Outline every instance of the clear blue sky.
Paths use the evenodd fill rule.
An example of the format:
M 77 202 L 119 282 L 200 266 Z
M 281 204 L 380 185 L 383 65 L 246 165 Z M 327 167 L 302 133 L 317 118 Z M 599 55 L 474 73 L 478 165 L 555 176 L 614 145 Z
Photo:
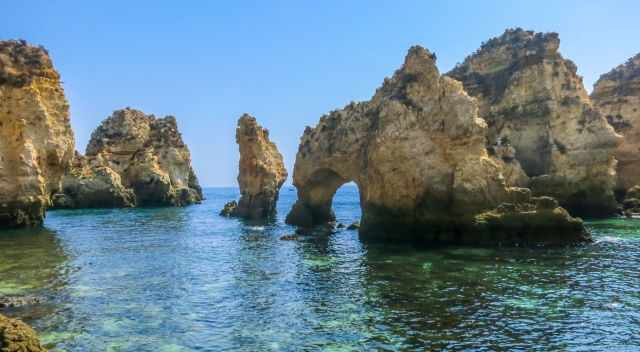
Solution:
M 368 99 L 386 76 L 399 67 L 410 45 L 420 44 L 436 52 L 441 73 L 447 71 L 479 47 L 481 42 L 500 34 L 508 27 L 560 32 L 562 54 L 576 62 L 589 90 L 597 77 L 640 51 L 640 1 L 386 1 L 299 1 L 281 2 L 254 1 L 39 1 L 24 1 L 5 1 L 1 3 L 0 39 L 21 38 L 48 48 L 62 77 L 71 108 L 71 116 L 79 150 L 83 152 L 92 130 L 114 110 L 128 106 L 159 115 L 175 114 L 185 140 L 191 149 L 195 169 L 203 186 L 235 185 L 238 151 L 234 138 L 236 120 L 244 112 L 252 113 L 268 129 L 283 154 L 291 175 L 298 141 L 306 125 L 314 125 L 322 114 L 354 101 Z

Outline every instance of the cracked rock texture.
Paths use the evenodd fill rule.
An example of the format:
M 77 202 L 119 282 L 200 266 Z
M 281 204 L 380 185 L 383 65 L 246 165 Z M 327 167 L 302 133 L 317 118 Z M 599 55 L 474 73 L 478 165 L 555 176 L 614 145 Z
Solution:
M 45 48 L 32 46 L 23 41 L 0 41 L 0 228 L 30 226 L 39 225 L 43 221 L 45 209 L 50 203 L 50 195 L 59 190 L 62 176 L 70 163 L 74 153 L 74 138 L 69 119 L 69 107 L 61 84 L 59 75 L 54 68 Z
M 5 352 L 45 352 L 46 350 L 41 344 L 35 331 L 31 327 L 19 320 L 6 317 L 0 314 L 0 351 Z
M 613 214 L 617 207 L 613 191 L 615 183 L 615 164 L 614 151 L 621 142 L 621 138 L 609 125 L 604 117 L 592 105 L 574 63 L 562 57 L 558 50 L 560 42 L 557 33 L 537 33 L 520 29 L 511 29 L 483 44 L 480 49 L 447 74 L 462 82 L 467 92 L 478 100 L 480 115 L 488 124 L 488 146 L 506 142 L 515 148 L 515 156 L 530 179 L 529 186 L 536 195 L 550 195 L 557 198 L 571 213 L 587 216 L 603 216 Z
M 240 156 L 238 182 L 240 189 L 241 197 L 234 209 L 230 202 L 226 207 L 228 215 L 254 219 L 268 218 L 276 213 L 276 206 L 280 189 L 288 176 L 284 164 L 282 156 L 274 143 L 270 141 L 268 130 L 261 127 L 253 117 L 245 113 L 238 121 L 238 126 L 236 132 L 236 140 L 240 150 Z
M 336 189 L 348 182 L 355 182 L 359 188 L 362 216 L 360 234 L 363 238 L 375 238 L 396 241 L 414 240 L 419 241 L 453 243 L 564 243 L 585 241 L 589 239 L 579 219 L 572 218 L 566 211 L 555 204 L 545 207 L 536 207 L 528 189 L 507 187 L 503 174 L 504 160 L 489 155 L 486 147 L 487 125 L 478 115 L 477 103 L 464 90 L 461 83 L 448 77 L 441 76 L 435 64 L 435 56 L 424 48 L 416 46 L 410 49 L 401 68 L 378 89 L 370 101 L 352 104 L 322 117 L 315 128 L 307 127 L 302 137 L 296 159 L 293 180 L 298 192 L 298 200 L 287 217 L 287 223 L 303 227 L 309 227 L 335 220 L 331 205 Z M 507 149 L 500 155 L 509 161 Z
M 616 151 L 618 183 L 616 188 L 618 192 L 624 193 L 632 187 L 640 184 L 640 53 L 623 64 L 601 76 L 594 86 L 594 90 L 591 96 L 594 103 L 617 132 L 625 137 L 619 146 Z
M 85 156 L 77 155 L 72 167 L 65 177 L 63 184 L 63 192 L 55 196 L 55 206 L 62 208 L 87 208 L 145 206 L 182 206 L 202 201 L 202 192 L 191 164 L 190 152 L 184 143 L 177 127 L 176 119 L 172 116 L 158 118 L 133 109 L 127 108 L 116 111 L 99 126 L 92 134 Z

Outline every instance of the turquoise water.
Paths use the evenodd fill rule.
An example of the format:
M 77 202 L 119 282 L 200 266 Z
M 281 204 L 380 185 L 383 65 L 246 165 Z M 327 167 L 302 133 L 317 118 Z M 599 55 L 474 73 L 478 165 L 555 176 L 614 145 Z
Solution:
M 596 237 L 596 244 L 571 248 L 545 249 L 444 247 L 431 249 L 361 243 L 356 232 L 343 230 L 330 235 L 303 236 L 294 241 L 283 241 L 278 238 L 294 231 L 282 221 L 295 199 L 295 192 L 286 187 L 280 196 L 278 221 L 270 224 L 252 224 L 216 215 L 226 201 L 237 197 L 237 189 L 206 189 L 207 200 L 201 205 L 177 208 L 62 211 L 50 211 L 44 229 L 0 232 L 0 295 L 41 297 L 42 303 L 1 312 L 30 322 L 40 333 L 47 346 L 56 351 L 408 351 L 438 350 L 511 351 L 515 350 L 632 351 L 640 349 L 640 220 L 615 219 L 588 223 Z M 356 188 L 342 187 L 333 202 L 339 222 L 348 224 L 360 218 Z

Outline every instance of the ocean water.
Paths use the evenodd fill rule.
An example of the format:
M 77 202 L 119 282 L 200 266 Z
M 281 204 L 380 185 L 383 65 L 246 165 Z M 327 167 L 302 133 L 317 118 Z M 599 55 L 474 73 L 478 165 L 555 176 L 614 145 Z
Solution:
M 296 198 L 292 187 L 281 191 L 278 220 L 268 224 L 250 223 L 217 216 L 225 201 L 238 198 L 237 188 L 205 189 L 206 201 L 200 205 L 178 208 L 51 211 L 43 229 L 0 232 L 0 295 L 41 297 L 40 304 L 0 311 L 23 319 L 37 328 L 46 346 L 55 351 L 418 351 L 431 350 L 466 351 L 530 351 L 534 350 L 573 351 L 640 351 L 640 220 L 616 219 L 588 222 L 597 242 L 586 246 L 550 249 L 441 247 L 421 248 L 362 243 L 354 230 L 304 236 L 290 242 L 279 238 L 294 231 L 282 221 Z M 339 222 L 348 224 L 360 218 L 357 188 L 344 186 L 335 197 L 334 206 Z

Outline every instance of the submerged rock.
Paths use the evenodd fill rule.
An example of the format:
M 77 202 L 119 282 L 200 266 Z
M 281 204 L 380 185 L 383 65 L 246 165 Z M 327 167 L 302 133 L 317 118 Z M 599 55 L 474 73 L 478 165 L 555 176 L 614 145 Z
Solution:
M 0 296 L 0 308 L 12 308 L 25 306 L 30 305 L 38 304 L 42 301 L 39 297 L 27 296 L 23 297 L 7 296 Z
M 395 241 L 415 240 L 458 243 L 503 242 L 503 236 L 485 237 L 477 235 L 489 225 L 518 239 L 517 232 L 522 228 L 534 228 L 545 214 L 539 213 L 532 204 L 530 190 L 507 187 L 502 172 L 502 162 L 489 155 L 485 144 L 487 133 L 486 122 L 477 115 L 478 110 L 475 100 L 467 95 L 460 82 L 441 76 L 435 65 L 435 56 L 425 49 L 417 46 L 410 49 L 403 66 L 378 89 L 370 101 L 350 105 L 322 117 L 315 128 L 307 128 L 302 137 L 295 163 L 294 182 L 298 192 L 298 200 L 287 217 L 287 223 L 307 228 L 335 220 L 331 205 L 334 194 L 341 185 L 353 181 L 358 185 L 361 197 L 362 215 L 360 234 L 363 238 L 382 238 Z M 557 242 L 569 243 L 589 240 L 580 219 L 571 218 L 562 208 L 557 208 L 562 214 L 553 217 L 558 230 Z M 502 203 L 518 203 L 514 210 L 521 228 L 513 228 L 510 221 L 492 220 L 482 221 L 481 215 L 496 208 Z M 527 241 L 536 242 L 533 229 Z M 545 234 L 540 234 L 540 242 L 546 242 Z
M 147 206 L 181 206 L 201 202 L 202 192 L 191 164 L 190 152 L 183 142 L 174 116 L 159 118 L 133 109 L 127 108 L 116 111 L 93 132 L 85 156 L 76 156 L 73 166 L 65 176 L 63 183 L 63 192 L 56 195 L 54 205 L 60 208 L 81 208 Z
M 520 29 L 514 29 L 488 41 L 479 50 L 447 74 L 462 82 L 467 92 L 478 100 L 480 115 L 488 124 L 488 144 L 495 145 L 506 139 L 515 149 L 515 156 L 531 181 L 529 186 L 536 195 L 548 195 L 556 197 L 564 207 L 573 213 L 590 216 L 604 216 L 614 214 L 617 206 L 613 192 L 615 181 L 615 163 L 614 152 L 621 139 L 609 125 L 604 117 L 594 108 L 573 62 L 562 57 L 558 51 L 560 41 L 556 33 L 537 33 Z
M 290 234 L 288 235 L 284 235 L 280 237 L 280 240 L 287 241 L 293 241 L 298 239 L 298 236 L 295 234 Z
M 275 215 L 276 207 L 280 189 L 287 178 L 287 174 L 282 157 L 274 143 L 269 140 L 269 132 L 258 124 L 255 118 L 245 113 L 238 121 L 238 127 L 236 131 L 236 141 L 239 145 L 240 155 L 238 183 L 240 188 L 241 197 L 235 208 L 227 210 L 227 205 L 222 212 L 234 216 L 252 219 L 266 218 Z
M 620 134 L 624 136 L 623 142 L 618 146 L 615 156 L 618 161 L 617 168 L 617 192 L 623 193 L 632 187 L 640 184 L 640 53 L 623 64 L 601 76 L 594 86 L 591 97 L 594 103 L 606 118 L 611 126 Z
M 46 350 L 41 344 L 35 331 L 26 324 L 19 320 L 0 315 L 0 351 L 7 352 L 44 352 Z
M 45 208 L 50 204 L 50 194 L 57 192 L 60 188 L 61 179 L 73 156 L 74 138 L 69 119 L 69 106 L 64 94 L 59 75 L 54 68 L 45 48 L 32 46 L 23 41 L 0 41 L 0 228 L 30 226 L 38 225 L 43 221 Z

